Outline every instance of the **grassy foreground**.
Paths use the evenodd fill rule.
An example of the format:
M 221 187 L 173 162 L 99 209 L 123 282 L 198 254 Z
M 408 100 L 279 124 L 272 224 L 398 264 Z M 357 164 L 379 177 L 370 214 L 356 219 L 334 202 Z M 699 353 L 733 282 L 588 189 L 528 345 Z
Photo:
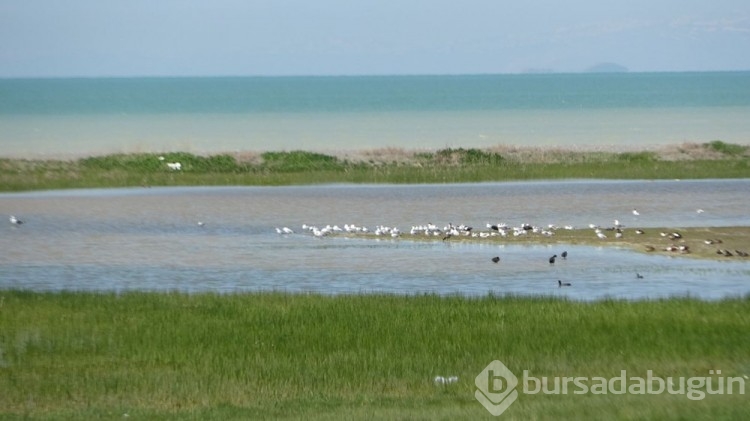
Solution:
M 368 295 L 338 296 L 272 293 L 222 295 L 138 292 L 119 294 L 0 292 L 0 417 L 54 419 L 263 419 L 747 419 L 750 415 L 747 394 L 708 395 L 702 400 L 689 400 L 685 394 L 625 395 L 605 394 L 522 394 L 500 418 L 494 418 L 474 399 L 474 378 L 494 359 L 501 361 L 520 378 L 524 370 L 537 377 L 576 376 L 613 378 L 626 369 L 629 376 L 677 377 L 709 376 L 709 370 L 721 370 L 722 376 L 746 378 L 750 371 L 750 297 L 711 302 L 683 299 L 638 302 L 608 301 L 585 303 L 548 298 Z M 435 385 L 432 379 L 436 376 L 459 376 L 455 384 Z
M 183 152 L 118 154 L 69 160 L 0 159 L 0 190 L 13 191 L 40 189 L 178 185 L 280 185 L 326 183 L 448 183 L 543 179 L 588 178 L 619 179 L 661 179 L 744 178 L 750 174 L 750 147 L 717 141 L 707 143 L 675 145 L 656 150 L 633 152 L 576 151 L 560 149 L 499 147 L 487 149 L 443 149 L 435 151 L 407 151 L 399 149 L 385 149 L 369 151 L 352 151 L 334 155 L 302 151 L 224 154 L 201 156 Z M 180 163 L 180 170 L 169 168 L 173 163 Z

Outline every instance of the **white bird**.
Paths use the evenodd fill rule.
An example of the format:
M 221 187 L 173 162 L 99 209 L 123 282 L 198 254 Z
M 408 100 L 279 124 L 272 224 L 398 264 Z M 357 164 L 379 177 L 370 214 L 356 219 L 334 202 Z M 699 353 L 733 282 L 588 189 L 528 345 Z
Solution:
M 605 239 L 608 237 L 605 234 L 600 231 L 596 233 L 597 237 L 601 239 Z
M 181 170 L 181 163 L 177 162 L 173 162 L 175 163 L 167 163 L 166 165 L 172 170 Z
M 696 212 L 697 213 L 699 214 L 704 213 L 704 210 L 702 209 L 697 209 Z
M 637 209 L 633 209 L 633 211 L 632 212 L 634 216 L 639 216 L 640 214 Z
M 9 219 L 10 223 L 14 224 L 15 225 L 19 225 L 23 224 L 23 221 L 22 221 L 15 216 L 14 215 L 10 215 Z
M 285 226 L 286 227 L 281 228 L 282 233 L 287 234 L 293 234 L 294 232 L 293 230 Z

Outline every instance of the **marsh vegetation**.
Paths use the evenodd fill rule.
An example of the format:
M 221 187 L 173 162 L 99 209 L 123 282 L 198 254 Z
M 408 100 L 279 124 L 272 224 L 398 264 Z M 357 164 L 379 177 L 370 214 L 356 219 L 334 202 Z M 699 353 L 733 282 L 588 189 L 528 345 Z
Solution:
M 545 179 L 667 179 L 744 178 L 750 174 L 750 152 L 747 146 L 715 141 L 709 143 L 676 145 L 653 150 L 637 151 L 606 151 L 545 148 L 524 148 L 500 146 L 488 149 L 465 148 L 449 148 L 437 150 L 404 150 L 395 148 L 327 153 L 304 151 L 273 151 L 258 153 L 249 152 L 203 156 L 185 152 L 116 154 L 65 160 L 0 159 L 0 188 L 5 191 L 15 191 L 41 189 L 172 185 L 279 185 L 333 183 L 450 183 Z M 177 171 L 168 163 L 181 163 Z
M 709 376 L 709 370 L 721 370 L 723 376 L 747 378 L 749 372 L 750 297 L 709 302 L 686 298 L 634 302 L 610 300 L 584 303 L 544 297 L 530 298 L 492 296 L 476 297 L 425 295 L 334 295 L 267 293 L 235 294 L 27 292 L 1 291 L 0 302 L 0 416 L 49 419 L 72 418 L 243 419 L 362 419 L 366 418 L 461 419 L 489 418 L 489 413 L 474 399 L 474 378 L 496 358 L 520 375 L 523 369 L 538 377 L 571 376 L 616 377 L 625 369 L 630 375 L 645 376 L 647 370 L 660 377 Z M 583 417 L 602 419 L 740 419 L 748 416 L 746 395 L 709 395 L 701 401 L 690 401 L 684 394 L 634 395 L 546 395 L 523 395 L 503 416 L 507 419 L 567 419 Z M 455 384 L 437 385 L 432 381 L 437 375 L 459 377 Z

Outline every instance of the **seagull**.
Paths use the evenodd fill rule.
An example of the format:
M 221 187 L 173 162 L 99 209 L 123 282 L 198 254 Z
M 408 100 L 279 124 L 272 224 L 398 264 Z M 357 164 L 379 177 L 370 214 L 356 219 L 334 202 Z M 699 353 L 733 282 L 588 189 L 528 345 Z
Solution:
M 197 224 L 198 226 L 202 227 L 206 224 L 204 222 L 200 221 L 198 221 Z
M 564 283 L 560 280 L 558 280 L 558 287 L 565 287 L 572 286 L 572 284 L 570 283 Z
M 496 256 L 491 259 L 493 261 L 491 262 L 498 263 L 500 261 L 500 257 L 498 256 Z
M 635 216 L 639 216 L 640 214 L 637 209 L 633 209 L 632 212 L 633 215 Z
M 19 225 L 23 224 L 23 221 L 22 221 L 15 216 L 14 215 L 10 215 L 9 219 L 10 223 L 14 224 L 15 225 Z

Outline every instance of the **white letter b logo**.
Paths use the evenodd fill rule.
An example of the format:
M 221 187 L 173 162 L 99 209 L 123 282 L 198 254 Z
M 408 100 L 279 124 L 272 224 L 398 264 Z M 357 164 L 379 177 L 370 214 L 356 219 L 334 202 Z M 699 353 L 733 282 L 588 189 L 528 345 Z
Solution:
M 501 414 L 517 399 L 518 395 L 516 388 L 518 381 L 516 377 L 502 362 L 495 360 L 488 365 L 475 379 L 475 385 L 479 388 L 475 392 L 475 397 L 492 415 L 497 416 Z

